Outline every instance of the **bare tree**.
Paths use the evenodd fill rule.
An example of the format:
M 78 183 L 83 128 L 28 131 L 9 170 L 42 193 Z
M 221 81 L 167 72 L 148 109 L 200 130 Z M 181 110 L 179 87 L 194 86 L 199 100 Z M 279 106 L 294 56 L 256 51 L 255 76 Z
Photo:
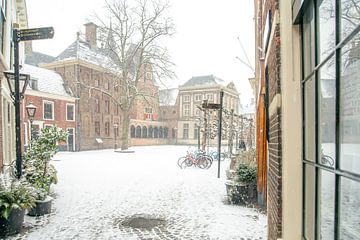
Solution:
M 155 90 L 141 84 L 141 79 L 149 76 L 160 85 L 164 79 L 170 79 L 174 77 L 175 73 L 171 70 L 174 64 L 170 60 L 169 54 L 166 48 L 162 46 L 160 41 L 164 38 L 170 36 L 174 33 L 174 27 L 172 19 L 166 15 L 170 4 L 155 0 L 140 0 L 136 1 L 124 0 L 110 0 L 105 2 L 106 18 L 96 17 L 99 22 L 99 32 L 101 37 L 100 41 L 105 52 L 113 61 L 117 67 L 115 72 L 114 85 L 119 88 L 120 94 L 116 97 L 115 101 L 120 104 L 123 114 L 123 118 L 121 136 L 121 149 L 124 150 L 129 147 L 129 129 L 131 113 L 135 102 L 141 98 L 143 101 L 150 101 L 159 95 Z

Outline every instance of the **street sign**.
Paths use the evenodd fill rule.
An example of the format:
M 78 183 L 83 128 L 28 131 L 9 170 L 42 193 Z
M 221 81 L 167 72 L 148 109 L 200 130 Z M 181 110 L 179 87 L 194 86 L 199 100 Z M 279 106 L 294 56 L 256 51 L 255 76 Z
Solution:
M 220 109 L 221 107 L 221 105 L 220 104 L 212 103 L 205 103 L 207 104 L 203 103 L 202 106 L 203 108 L 210 109 Z
M 23 29 L 17 30 L 17 40 L 19 41 L 23 41 L 36 40 L 53 38 L 54 34 L 54 30 L 53 27 L 45 27 L 41 28 Z

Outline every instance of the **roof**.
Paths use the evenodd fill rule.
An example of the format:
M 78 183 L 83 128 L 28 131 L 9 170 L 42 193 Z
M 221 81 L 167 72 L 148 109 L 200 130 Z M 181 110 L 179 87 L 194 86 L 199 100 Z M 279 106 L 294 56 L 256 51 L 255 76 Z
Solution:
M 55 57 L 38 52 L 33 52 L 30 54 L 26 55 L 25 59 L 25 63 L 31 65 L 35 66 L 39 66 L 41 64 L 49 63 L 54 61 L 55 59 Z
M 113 62 L 111 58 L 103 53 L 102 49 L 98 48 L 91 48 L 90 45 L 79 37 L 76 41 L 72 43 L 69 47 L 64 50 L 60 55 L 55 58 L 55 62 L 70 60 L 82 60 L 95 65 L 108 69 L 118 69 L 117 65 Z
M 30 78 L 32 79 L 36 79 L 37 81 L 38 91 L 54 94 L 59 95 L 70 97 L 70 96 L 65 90 L 64 86 L 64 82 L 61 76 L 57 73 L 51 70 L 46 69 L 26 64 L 24 64 L 21 70 L 22 73 L 30 74 Z
M 171 89 L 164 89 L 159 91 L 159 96 L 160 106 L 172 106 L 176 104 L 176 100 L 178 95 L 179 90 L 177 88 L 173 88 Z
M 205 86 L 218 85 L 224 85 L 225 83 L 225 81 L 213 75 L 205 75 L 203 76 L 197 76 L 193 77 L 182 85 L 179 87 L 187 87 L 198 86 L 202 86 L 207 85 Z

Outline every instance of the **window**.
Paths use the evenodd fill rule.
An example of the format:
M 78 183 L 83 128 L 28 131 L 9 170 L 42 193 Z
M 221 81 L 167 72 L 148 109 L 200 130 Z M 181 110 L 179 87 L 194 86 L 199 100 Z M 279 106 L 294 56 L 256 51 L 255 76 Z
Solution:
M 33 78 L 31 78 L 29 82 L 29 86 L 30 86 L 32 90 L 38 90 L 38 80 Z
M 74 111 L 75 107 L 75 105 L 73 104 L 67 104 L 66 107 L 66 120 L 69 121 L 74 121 L 75 119 Z
M 43 101 L 43 119 L 50 120 L 54 120 L 54 102 L 48 101 Z
M 99 87 L 100 85 L 100 81 L 98 76 L 93 77 L 95 78 L 95 87 Z
M 195 108 L 195 116 L 200 116 L 200 109 L 199 108 Z
M 98 137 L 100 134 L 100 122 L 99 121 L 95 121 L 95 133 Z
M 356 130 L 360 122 L 360 114 L 357 110 L 360 106 L 360 67 L 360 22 L 360 1 L 344 0 L 325 0 L 321 1 L 309 1 L 304 8 L 304 12 L 302 16 L 302 62 L 303 68 L 301 86 L 302 84 L 303 143 L 303 239 L 357 239 L 360 234 L 359 222 L 360 218 L 356 213 L 360 203 L 360 150 L 359 145 L 360 133 Z
M 110 113 L 110 100 L 105 100 L 105 113 Z
M 190 95 L 184 95 L 183 98 L 183 102 L 190 102 Z
M 144 112 L 145 118 L 145 120 L 152 120 L 152 108 L 145 108 L 145 114 Z
M 214 94 L 212 93 L 207 93 L 205 99 L 209 101 L 213 101 L 214 97 Z
M 195 94 L 195 101 L 202 101 L 202 94 Z
M 111 123 L 107 122 L 105 124 L 105 135 L 108 136 L 110 135 L 110 124 Z
M 189 116 L 190 114 L 190 105 L 189 104 L 185 104 L 183 105 L 184 109 L 183 107 L 183 112 L 184 116 Z
M 109 85 L 109 81 L 105 81 L 104 86 L 105 84 L 105 89 L 108 90 L 110 89 Z
M 183 126 L 183 139 L 189 139 L 189 124 L 188 123 L 184 123 Z
M 99 98 L 95 98 L 95 112 L 98 113 L 100 112 L 100 102 Z
M 135 138 L 135 133 L 136 129 L 135 131 L 135 126 L 131 125 L 130 132 L 130 134 L 131 138 Z

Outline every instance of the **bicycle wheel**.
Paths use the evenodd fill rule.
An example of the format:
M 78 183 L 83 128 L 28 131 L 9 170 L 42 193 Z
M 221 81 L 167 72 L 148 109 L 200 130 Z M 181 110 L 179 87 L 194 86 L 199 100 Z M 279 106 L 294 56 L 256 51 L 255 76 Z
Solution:
M 183 162 L 186 160 L 186 157 L 182 156 L 184 157 L 181 157 L 179 158 L 177 163 L 180 168 L 182 168 L 182 166 Z
M 207 155 L 205 155 L 206 160 L 208 163 L 207 168 L 208 170 L 211 166 L 213 162 L 213 158 L 211 156 Z

